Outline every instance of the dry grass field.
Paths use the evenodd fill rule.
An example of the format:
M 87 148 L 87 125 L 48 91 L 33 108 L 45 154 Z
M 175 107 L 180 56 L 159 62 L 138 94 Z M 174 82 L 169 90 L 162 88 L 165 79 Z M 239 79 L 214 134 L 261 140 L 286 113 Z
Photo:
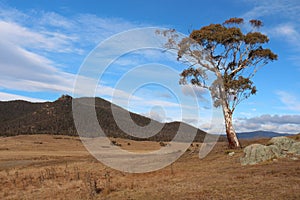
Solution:
M 285 158 L 252 166 L 240 166 L 239 159 L 243 154 L 242 150 L 237 150 L 233 156 L 227 155 L 230 151 L 226 149 L 226 143 L 218 143 L 209 155 L 201 161 L 198 156 L 198 146 L 196 142 L 183 156 L 170 166 L 154 172 L 138 174 L 125 173 L 106 167 L 91 156 L 77 137 L 45 135 L 20 135 L 20 136 L 0 138 L 0 199 L 132 199 L 241 199 L 290 199 L 300 199 L 300 160 Z M 131 151 L 149 151 L 161 148 L 158 142 L 139 142 L 120 139 L 114 139 L 125 149 Z M 244 141 L 244 145 L 252 143 L 264 143 L 268 140 Z

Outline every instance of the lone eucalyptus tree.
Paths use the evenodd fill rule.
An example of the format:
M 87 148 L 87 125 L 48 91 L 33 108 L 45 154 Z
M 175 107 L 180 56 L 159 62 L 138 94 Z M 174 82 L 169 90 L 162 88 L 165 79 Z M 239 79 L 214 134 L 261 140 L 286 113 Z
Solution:
M 240 143 L 237 137 L 233 124 L 232 117 L 237 105 L 241 102 L 258 91 L 251 80 L 259 68 L 265 65 L 270 61 L 277 60 L 277 56 L 269 49 L 262 46 L 269 42 L 269 37 L 257 30 L 264 24 L 259 20 L 250 20 L 249 23 L 252 27 L 250 31 L 243 32 L 241 25 L 245 23 L 243 18 L 232 18 L 221 24 L 212 24 L 203 27 L 198 30 L 193 30 L 188 37 L 178 40 L 178 35 L 175 30 L 161 31 L 157 32 L 168 37 L 167 48 L 176 49 L 178 52 L 178 60 L 188 64 L 188 67 L 181 72 L 180 77 L 180 84 L 192 84 L 209 90 L 215 107 L 222 106 L 225 123 L 226 132 L 230 148 L 236 148 L 240 147 Z M 214 73 L 217 78 L 212 84 L 207 85 L 208 72 Z

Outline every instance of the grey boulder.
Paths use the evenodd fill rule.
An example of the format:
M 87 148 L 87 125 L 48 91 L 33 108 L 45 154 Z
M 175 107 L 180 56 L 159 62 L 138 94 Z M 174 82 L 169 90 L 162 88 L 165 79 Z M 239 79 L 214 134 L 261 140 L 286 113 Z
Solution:
M 266 161 L 278 158 L 279 157 L 283 157 L 280 150 L 277 146 L 273 145 L 267 146 L 259 144 L 254 144 L 247 146 L 244 150 L 245 156 L 240 159 L 242 165 L 251 165 Z
M 291 155 L 300 155 L 300 142 L 296 142 L 296 141 L 290 138 L 286 137 L 274 137 L 265 145 L 258 144 L 254 144 L 247 146 L 244 150 L 244 157 L 240 158 L 240 161 L 242 165 L 251 165 L 266 161 L 273 160 Z
M 288 151 L 292 146 L 295 142 L 296 141 L 292 139 L 287 137 L 281 136 L 283 137 L 275 137 L 270 140 L 267 145 L 274 145 L 278 146 L 281 150 L 286 151 Z
M 291 147 L 289 149 L 287 153 L 291 154 L 300 155 L 300 142 L 297 142 L 293 143 Z

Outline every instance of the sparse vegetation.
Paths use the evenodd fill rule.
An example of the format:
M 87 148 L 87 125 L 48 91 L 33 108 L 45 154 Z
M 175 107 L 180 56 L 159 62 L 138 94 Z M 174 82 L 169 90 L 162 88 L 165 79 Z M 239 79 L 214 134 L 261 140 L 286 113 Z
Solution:
M 54 102 L 36 103 L 32 103 L 24 101 L 16 101 L 0 102 L 0 136 L 13 136 L 23 134 L 55 134 L 57 139 L 62 139 L 66 136 L 76 136 L 77 132 L 74 123 L 72 112 L 72 104 L 73 98 L 67 95 L 64 95 Z M 133 137 L 122 131 L 118 126 L 115 121 L 111 110 L 111 106 L 115 107 L 115 109 L 120 115 L 124 115 L 127 111 L 101 98 L 95 98 L 95 103 L 96 111 L 99 123 L 102 129 L 108 137 L 122 138 L 127 139 L 133 139 L 137 141 L 147 140 L 152 141 L 171 141 L 177 132 L 179 127 L 181 124 L 177 122 L 169 123 L 165 124 L 162 130 L 158 133 L 151 137 L 146 139 Z M 126 120 L 132 120 L 140 126 L 146 126 L 150 121 L 150 119 L 146 117 L 132 113 L 130 113 L 131 119 L 123 119 Z M 202 142 L 206 133 L 198 129 L 198 133 L 195 138 L 195 141 Z M 85 137 L 93 137 L 98 136 L 93 133 L 89 133 Z M 194 127 L 186 125 L 192 131 L 197 131 Z M 88 123 L 90 119 L 86 119 Z M 185 138 L 181 138 L 183 141 Z
M 159 144 L 161 147 L 165 147 L 166 145 L 164 142 L 160 141 Z
M 112 140 L 111 143 L 112 145 L 117 146 L 123 146 L 116 141 L 117 140 Z
M 266 163 L 253 166 L 241 166 L 237 159 L 243 155 L 242 151 L 237 151 L 233 157 L 229 157 L 223 152 L 227 145 L 225 142 L 219 143 L 207 157 L 200 160 L 197 153 L 186 153 L 172 165 L 158 171 L 142 174 L 129 174 L 110 169 L 94 159 L 89 154 L 75 136 L 63 139 L 56 139 L 52 136 L 47 135 L 21 136 L 0 138 L 0 148 L 6 146 L 8 150 L 0 151 L 0 199 L 130 199 L 184 199 L 237 199 L 276 199 L 300 199 L 300 173 L 299 160 L 293 160 L 281 157 L 277 162 Z M 139 151 L 144 147 L 149 151 L 161 148 L 158 142 L 141 142 L 117 139 L 118 143 L 123 144 L 131 143 L 131 145 L 122 145 L 122 148 L 128 148 L 132 151 Z M 35 145 L 32 140 L 43 141 L 43 145 Z M 266 140 L 256 140 L 255 143 L 266 143 Z

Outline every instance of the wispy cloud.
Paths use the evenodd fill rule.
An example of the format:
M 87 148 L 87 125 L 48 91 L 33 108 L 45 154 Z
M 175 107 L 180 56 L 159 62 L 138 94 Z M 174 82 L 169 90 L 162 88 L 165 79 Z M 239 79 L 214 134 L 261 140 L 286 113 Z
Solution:
M 267 32 L 270 36 L 282 39 L 286 41 L 295 51 L 299 52 L 300 44 L 299 38 L 300 36 L 300 26 L 293 23 L 288 22 L 288 23 L 279 24 L 276 26 L 267 30 Z
M 48 12 L 41 10 L 31 10 L 25 13 L 13 8 L 0 6 L 0 49 L 1 53 L 0 58 L 0 87 L 6 89 L 11 89 L 17 91 L 55 91 L 59 93 L 72 93 L 74 80 L 76 79 L 76 75 L 69 72 L 74 71 L 81 65 L 78 63 L 74 66 L 67 62 L 63 62 L 69 66 L 64 66 L 56 59 L 63 55 L 70 58 L 80 56 L 84 58 L 83 53 L 87 53 L 92 48 L 99 42 L 109 36 L 116 33 L 129 28 L 137 27 L 139 25 L 120 19 L 107 19 L 88 14 L 78 14 L 67 18 L 55 12 Z M 68 72 L 64 71 L 66 68 Z
M 296 99 L 298 98 L 294 95 L 284 91 L 278 91 L 276 94 L 278 95 L 279 99 L 284 105 L 284 109 L 297 112 L 299 111 L 300 113 L 300 99 Z
M 24 100 L 32 102 L 45 102 L 46 100 L 35 98 L 28 97 L 20 95 L 12 94 L 8 93 L 0 92 L 0 101 L 18 100 Z
M 18 23 L 0 20 L 0 25 L 1 29 L 0 36 L 3 41 L 6 41 L 24 48 L 31 49 L 31 50 L 36 49 L 43 52 L 48 51 L 52 52 L 65 53 L 71 53 L 79 50 L 74 47 L 73 42 L 77 40 L 77 37 L 70 35 L 65 34 L 54 31 L 54 32 L 42 30 L 38 31 L 27 27 L 21 24 L 16 24 Z
M 300 58 L 299 54 L 300 50 L 300 39 L 299 41 L 300 33 L 300 5 L 298 0 L 284 0 L 286 1 L 278 0 L 267 0 L 263 1 L 257 0 L 244 0 L 244 2 L 253 7 L 248 11 L 241 16 L 247 19 L 261 19 L 264 21 L 268 22 L 268 19 L 271 19 L 277 23 L 273 24 L 265 24 L 262 30 L 270 36 L 272 40 L 275 39 L 279 40 L 280 42 L 288 44 L 289 48 L 291 51 L 290 56 L 289 54 L 288 59 L 292 60 L 296 65 L 300 66 L 299 63 Z M 273 19 L 276 18 L 276 20 Z
M 189 85 L 183 85 L 181 88 L 184 95 L 194 97 L 196 96 L 199 100 L 206 102 L 208 102 L 208 99 L 205 98 L 205 95 L 209 94 L 209 91 L 208 90 L 198 86 L 187 84 Z
M 295 16 L 299 16 L 299 12 L 298 12 L 300 8 L 299 1 L 297 0 L 288 0 L 284 1 L 280 0 L 263 0 L 265 1 L 257 0 L 245 0 L 243 1 L 247 3 L 253 5 L 253 8 L 244 14 L 243 17 L 251 19 L 252 18 L 259 18 L 265 16 L 276 16 L 280 13 L 280 17 L 293 18 L 294 18 L 298 21 L 300 19 L 296 19 Z
M 31 91 L 39 91 L 43 90 L 58 91 L 65 91 L 65 87 L 72 88 L 73 82 L 72 84 L 73 75 L 62 71 L 55 67 L 55 64 L 50 60 L 46 58 L 35 53 L 29 51 L 15 44 L 10 43 L 0 39 L 0 51 L 2 52 L 0 56 L 0 86 L 3 88 L 18 90 Z

